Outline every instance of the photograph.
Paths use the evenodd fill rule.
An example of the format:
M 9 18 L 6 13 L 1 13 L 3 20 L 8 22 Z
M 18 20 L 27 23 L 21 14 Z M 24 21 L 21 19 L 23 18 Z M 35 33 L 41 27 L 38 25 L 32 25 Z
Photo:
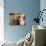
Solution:
M 0 24 L 0 29 L 4 30 L 4 36 L 3 33 L 1 32 L 1 30 L 0 30 L 0 35 L 1 37 L 0 38 L 1 41 L 3 39 L 5 42 L 3 42 L 2 46 L 46 46 L 46 0 L 4 0 L 4 19 L 3 20 L 4 20 L 4 23 L 2 22 L 2 20 L 0 19 L 0 23 L 2 22 L 3 24 L 2 25 Z M 1 28 L 2 27 L 2 25 L 4 24 L 4 26 L 3 25 L 4 29 L 3 28 Z M 3 16 L 3 15 L 1 15 L 1 12 L 0 12 L 0 16 Z M 0 4 L 2 0 L 0 1 Z M 2 5 L 2 4 L 1 4 Z M 3 35 L 3 36 L 2 35 Z
M 12 25 L 25 25 L 25 14 L 19 13 L 9 13 L 9 20 L 10 18 L 9 24 Z

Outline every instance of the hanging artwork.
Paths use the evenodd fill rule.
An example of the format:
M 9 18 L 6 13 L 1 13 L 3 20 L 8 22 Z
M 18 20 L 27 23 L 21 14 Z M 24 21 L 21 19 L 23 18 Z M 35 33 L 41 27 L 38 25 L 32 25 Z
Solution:
M 25 25 L 25 14 L 19 13 L 9 13 L 9 24 L 12 25 Z

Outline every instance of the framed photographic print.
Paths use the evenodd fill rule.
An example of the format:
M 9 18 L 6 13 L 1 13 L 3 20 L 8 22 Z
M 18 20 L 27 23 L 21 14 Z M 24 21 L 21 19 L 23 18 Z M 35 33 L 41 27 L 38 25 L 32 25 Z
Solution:
M 9 21 L 10 19 L 9 24 L 12 25 L 25 25 L 25 14 L 21 13 L 9 13 Z

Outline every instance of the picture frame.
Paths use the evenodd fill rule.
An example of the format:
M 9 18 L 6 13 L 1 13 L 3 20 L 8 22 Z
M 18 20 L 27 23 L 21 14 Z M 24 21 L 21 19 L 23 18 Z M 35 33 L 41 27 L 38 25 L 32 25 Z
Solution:
M 9 24 L 12 25 L 25 25 L 26 21 L 25 20 L 25 14 L 23 13 L 9 13 L 9 21 L 10 19 Z

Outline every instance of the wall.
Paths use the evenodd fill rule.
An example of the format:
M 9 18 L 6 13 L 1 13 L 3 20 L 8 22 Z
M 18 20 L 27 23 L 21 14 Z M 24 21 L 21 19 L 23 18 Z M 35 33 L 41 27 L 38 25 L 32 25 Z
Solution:
M 44 9 L 46 9 L 46 0 L 41 0 L 40 3 L 40 7 L 41 11 Z M 42 16 L 44 20 L 42 21 L 44 22 L 41 21 L 40 25 L 42 25 L 46 27 L 46 19 L 45 21 L 46 17 L 46 11 L 44 11 Z
M 46 11 L 45 10 L 42 16 L 44 20 L 43 20 L 43 22 L 42 21 L 40 21 L 40 25 L 45 26 L 46 27 Z M 41 10 L 46 9 L 46 0 L 40 0 L 40 8 Z M 45 41 L 46 41 L 46 38 L 45 38 Z M 46 37 L 46 35 L 45 36 Z M 45 43 L 46 43 L 46 42 Z
M 5 40 L 10 41 L 17 41 L 21 38 L 25 36 L 30 30 L 31 32 L 31 28 L 33 24 L 34 26 L 36 23 L 32 20 L 38 15 L 34 14 L 40 10 L 40 0 L 4 0 L 4 32 Z M 9 23 L 9 13 L 11 12 L 21 12 L 26 14 L 26 25 L 24 26 L 10 26 Z

